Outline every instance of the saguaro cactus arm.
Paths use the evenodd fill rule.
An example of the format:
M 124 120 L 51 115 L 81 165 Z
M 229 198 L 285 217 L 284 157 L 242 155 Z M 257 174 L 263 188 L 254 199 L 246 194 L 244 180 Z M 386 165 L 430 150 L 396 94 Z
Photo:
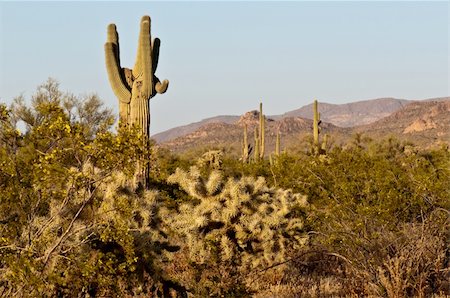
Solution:
M 165 93 L 168 88 L 169 82 L 168 80 L 165 80 L 161 83 L 159 79 L 155 76 L 154 75 L 154 79 L 156 83 L 155 86 L 155 90 L 158 94 L 162 94 Z
M 124 76 L 124 72 L 120 65 L 119 52 L 118 34 L 116 30 L 116 26 L 113 24 L 109 24 L 107 32 L 107 41 L 105 44 L 105 50 L 106 66 L 109 80 L 114 93 L 118 98 L 121 103 L 128 104 L 131 99 L 131 94 L 130 87 L 126 84 Z
M 159 38 L 155 38 L 152 42 L 152 64 L 153 72 L 155 72 L 157 68 L 158 64 L 159 56 L 160 43 L 160 39 Z M 154 77 L 155 86 L 155 90 L 158 94 L 162 94 L 165 93 L 168 88 L 169 82 L 168 80 L 164 80 L 161 84 L 160 79 L 155 76 Z
M 154 84 L 153 77 L 154 75 L 152 59 L 151 39 L 150 30 L 150 16 L 144 16 L 141 21 L 141 26 L 139 42 L 138 49 L 138 57 L 136 63 L 141 67 L 137 67 L 142 71 L 142 87 L 141 92 L 143 92 L 147 98 L 151 97 L 155 93 L 153 92 Z
M 153 56 L 152 63 L 152 68 L 155 73 L 158 65 L 159 55 L 160 43 L 160 39 L 158 38 L 154 38 L 152 41 L 152 58 Z

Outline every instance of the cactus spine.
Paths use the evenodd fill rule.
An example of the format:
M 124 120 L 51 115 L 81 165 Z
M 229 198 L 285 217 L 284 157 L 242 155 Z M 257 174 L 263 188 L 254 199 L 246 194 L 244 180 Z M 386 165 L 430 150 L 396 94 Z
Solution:
M 119 101 L 119 122 L 122 124 L 138 126 L 141 130 L 144 137 L 149 137 L 149 126 L 150 122 L 149 103 L 150 99 L 158 93 L 165 93 L 168 87 L 169 82 L 165 80 L 161 83 L 159 79 L 154 75 L 158 64 L 160 41 L 158 38 L 151 40 L 150 26 L 151 22 L 149 15 L 141 18 L 140 31 L 136 60 L 133 69 L 122 68 L 120 64 L 119 47 L 119 39 L 115 24 L 108 25 L 107 30 L 107 41 L 105 44 L 105 53 L 106 67 L 110 83 L 114 93 L 117 97 Z
M 259 123 L 259 139 L 260 147 L 259 158 L 262 159 L 264 158 L 265 148 L 265 117 L 263 113 L 262 103 L 260 103 Z

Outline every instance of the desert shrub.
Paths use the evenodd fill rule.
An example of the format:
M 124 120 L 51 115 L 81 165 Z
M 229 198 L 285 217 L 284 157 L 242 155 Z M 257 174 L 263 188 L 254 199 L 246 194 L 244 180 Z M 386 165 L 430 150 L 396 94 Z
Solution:
M 343 241 L 339 249 L 333 248 L 333 250 L 341 252 L 346 258 L 329 259 L 325 262 L 329 267 L 319 267 L 313 266 L 315 274 L 300 272 L 293 272 L 293 276 L 309 277 L 319 281 L 331 276 L 337 278 L 335 284 L 342 286 L 341 295 L 362 295 L 388 297 L 428 297 L 434 294 L 444 294 L 449 292 L 448 251 L 449 228 L 447 211 L 438 210 L 420 223 L 401 223 L 396 230 L 381 226 L 373 227 L 372 232 L 378 236 L 362 239 L 356 235 L 349 235 L 349 241 Z M 304 260 L 301 265 L 312 265 L 311 259 Z M 355 242 L 350 244 L 350 238 Z
M 10 108 L 0 104 L 0 296 L 121 296 L 125 297 L 148 296 L 238 296 L 325 297 L 344 296 L 425 297 L 450 294 L 449 268 L 450 151 L 446 148 L 424 150 L 391 138 L 377 142 L 358 135 L 347 145 L 328 148 L 326 155 L 315 156 L 299 145 L 300 151 L 245 164 L 225 149 L 176 155 L 152 143 L 150 152 L 135 129 L 119 127 L 115 133 L 110 130 L 114 118 L 95 95 L 81 99 L 59 91 L 57 83 L 51 80 L 38 88 L 29 107 L 19 97 Z M 133 182 L 137 161 L 151 164 L 151 190 L 144 190 Z M 25 132 L 19 132 L 18 122 L 25 124 Z
M 96 98 L 83 101 L 59 92 L 56 83 L 51 80 L 38 89 L 30 108 L 19 99 L 11 109 L 1 105 L 0 132 L 0 296 L 48 297 L 61 296 L 132 295 L 151 291 L 155 292 L 166 283 L 155 262 L 163 249 L 171 249 L 164 237 L 158 233 L 156 214 L 160 198 L 158 193 L 140 190 L 132 181 L 137 161 L 148 153 L 136 131 L 119 128 L 117 133 L 111 132 L 111 114 L 102 108 Z M 25 133 L 18 132 L 17 120 L 25 121 L 26 129 Z
M 312 207 L 309 225 L 314 229 L 311 239 L 311 251 L 322 250 L 342 256 L 339 262 L 342 272 L 334 272 L 303 257 L 302 262 L 312 265 L 316 269 L 313 274 L 307 274 L 297 271 L 289 271 L 290 278 L 300 283 L 310 279 L 320 282 L 330 277 L 339 277 L 336 281 L 344 290 L 340 295 L 378 295 L 395 296 L 426 295 L 448 291 L 444 281 L 449 277 L 437 272 L 447 272 L 445 268 L 448 257 L 442 257 L 434 264 L 429 255 L 446 255 L 441 245 L 449 240 L 444 233 L 435 231 L 449 229 L 445 220 L 428 220 L 439 210 L 448 210 L 450 206 L 450 152 L 445 148 L 429 151 L 423 151 L 409 144 L 401 143 L 391 139 L 384 141 L 366 143 L 360 138 L 345 148 L 334 147 L 324 159 L 303 155 L 295 156 L 287 154 L 281 155 L 272 167 L 275 177 L 267 176 L 268 180 L 283 187 L 290 187 L 307 195 Z M 421 233 L 422 226 L 434 232 Z M 330 261 L 328 268 L 338 268 L 336 264 Z M 420 240 L 409 235 L 422 235 Z M 418 266 L 415 270 L 407 262 Z M 415 289 L 420 284 L 424 285 L 422 289 Z M 434 253 L 428 255 L 425 251 Z

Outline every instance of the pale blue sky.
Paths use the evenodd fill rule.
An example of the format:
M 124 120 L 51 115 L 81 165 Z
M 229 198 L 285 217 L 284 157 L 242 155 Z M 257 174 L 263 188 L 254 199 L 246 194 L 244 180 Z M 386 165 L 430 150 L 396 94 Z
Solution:
M 15 97 L 23 93 L 27 98 L 50 76 L 61 82 L 61 89 L 77 94 L 97 93 L 108 105 L 117 110 L 117 102 L 110 88 L 105 70 L 103 46 L 108 23 L 116 23 L 119 34 L 122 66 L 130 67 L 134 64 L 140 16 L 147 14 L 152 17 L 152 35 L 161 38 L 161 52 L 157 74 L 160 79 L 170 79 L 170 86 L 166 94 L 154 97 L 151 102 L 152 133 L 220 114 L 239 114 L 258 107 L 258 102 L 263 100 L 266 114 L 278 114 L 301 107 L 315 99 L 331 103 L 341 103 L 383 97 L 419 99 L 449 95 L 449 2 L 192 2 L 0 2 L 0 101 L 9 103 Z

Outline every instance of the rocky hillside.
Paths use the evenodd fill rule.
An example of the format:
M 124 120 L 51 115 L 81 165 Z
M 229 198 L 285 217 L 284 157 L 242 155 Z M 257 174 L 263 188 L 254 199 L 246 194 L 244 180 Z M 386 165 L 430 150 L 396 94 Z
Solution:
M 322 120 L 341 127 L 352 127 L 354 126 L 368 124 L 387 116 L 396 111 L 401 109 L 411 101 L 402 99 L 388 98 L 381 98 L 379 99 L 367 100 L 344 104 L 336 104 L 320 103 L 320 111 Z M 312 119 L 312 103 L 299 109 L 288 112 L 278 117 L 300 117 Z
M 183 152 L 189 150 L 205 150 L 205 148 L 213 149 L 222 148 L 227 148 L 235 152 L 241 152 L 244 130 L 244 126 L 247 126 L 248 136 L 248 141 L 251 146 L 254 141 L 254 132 L 259 124 L 259 111 L 251 111 L 243 115 L 234 124 L 222 123 L 210 123 L 203 126 L 197 130 L 184 136 L 175 139 L 161 144 L 162 146 L 177 152 Z M 277 121 L 267 117 L 266 120 L 266 155 L 274 151 L 277 131 L 280 131 L 282 148 L 290 147 L 290 144 L 304 140 L 308 136 L 312 130 L 313 120 L 297 117 L 285 117 Z M 323 134 L 335 135 L 348 134 L 350 129 L 340 128 L 330 123 L 322 122 L 321 127 Z
M 401 99 L 389 98 L 383 98 L 379 99 L 367 100 L 344 104 L 336 104 L 320 103 L 321 118 L 324 122 L 328 122 L 337 126 L 344 127 L 349 127 L 367 124 L 387 116 L 396 111 L 402 108 L 411 101 Z M 239 116 L 218 116 L 209 118 L 187 125 L 178 127 L 153 135 L 152 138 L 161 143 L 173 140 L 181 136 L 185 136 L 195 131 L 205 125 L 213 123 L 219 123 L 232 124 L 239 120 Z M 296 117 L 312 119 L 312 103 L 295 110 L 287 112 L 281 115 L 268 116 L 272 119 L 277 120 L 289 117 Z
M 182 126 L 173 128 L 163 132 L 153 135 L 151 137 L 159 143 L 161 143 L 175 139 L 180 136 L 184 136 L 196 130 L 205 125 L 213 123 L 222 123 L 231 124 L 235 122 L 239 119 L 239 116 L 217 116 L 213 117 L 201 120 L 201 121 Z
M 393 135 L 401 139 L 413 141 L 412 142 L 426 147 L 433 146 L 446 142 L 448 144 L 450 141 L 450 98 L 441 98 L 443 99 L 416 102 L 412 102 L 396 112 L 371 124 L 355 127 L 353 131 L 362 132 L 374 138 L 378 138 L 384 136 Z
M 425 147 L 434 146 L 444 142 L 449 143 L 450 139 L 450 97 L 432 100 L 416 101 L 409 102 L 404 100 L 384 99 L 373 100 L 371 104 L 364 102 L 342 105 L 318 104 L 322 119 L 321 130 L 321 135 L 328 134 L 332 143 L 337 144 L 342 144 L 346 142 L 356 133 L 362 133 L 375 139 L 391 136 L 404 140 L 408 140 Z M 163 146 L 177 152 L 189 150 L 203 150 L 207 148 L 228 148 L 236 152 L 240 152 L 242 144 L 244 126 L 247 124 L 249 143 L 253 143 L 253 133 L 258 124 L 259 118 L 259 111 L 250 111 L 240 117 L 234 116 L 224 116 L 212 118 L 194 124 L 193 125 L 197 128 L 190 132 L 167 141 L 159 143 Z M 304 150 L 308 145 L 308 140 L 311 136 L 312 126 L 312 120 L 305 117 L 294 116 L 299 114 L 308 116 L 312 114 L 312 106 L 307 106 L 311 111 L 307 112 L 307 107 L 281 115 L 266 117 L 266 153 L 271 153 L 274 149 L 277 130 L 281 133 L 282 148 L 289 148 L 289 150 Z M 348 127 L 340 127 L 326 120 L 332 119 L 339 123 L 350 123 L 371 122 L 373 123 Z M 368 110 L 371 105 L 376 116 L 371 116 Z M 388 113 L 391 109 L 395 111 L 380 119 L 372 120 Z M 192 130 L 191 126 L 182 132 Z M 351 116 L 360 120 L 351 120 Z

